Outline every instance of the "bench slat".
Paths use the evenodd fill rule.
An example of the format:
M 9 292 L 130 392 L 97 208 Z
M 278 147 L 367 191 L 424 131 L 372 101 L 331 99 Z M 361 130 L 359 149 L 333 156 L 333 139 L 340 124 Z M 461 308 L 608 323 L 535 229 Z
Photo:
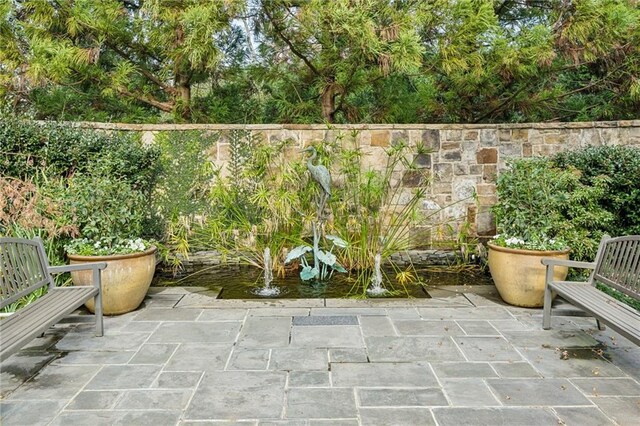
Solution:
M 7 318 L 0 321 L 0 335 L 2 335 L 2 347 L 0 353 L 0 361 L 5 359 L 24 345 L 82 305 L 97 294 L 97 289 L 93 287 L 66 287 L 53 289 L 40 299 Z
M 583 283 L 561 282 L 550 283 L 550 288 L 554 290 L 561 296 L 580 308 L 593 314 L 593 315 L 625 337 L 637 344 L 640 344 L 640 313 L 625 305 L 610 296 L 591 286 Z
M 26 318 L 34 319 L 49 316 L 59 308 L 57 305 L 62 304 L 75 303 L 80 300 L 87 300 L 95 296 L 96 290 L 88 286 L 86 287 L 73 287 L 57 288 L 53 289 L 37 300 L 1 321 L 0 322 L 0 330 L 5 330 L 9 328 L 14 329 L 14 323 L 19 323 L 24 322 Z
M 559 286 L 552 285 L 552 288 L 562 295 L 569 297 L 580 302 L 586 308 L 595 315 L 599 315 L 613 317 L 630 328 L 640 325 L 640 314 L 629 310 L 627 306 L 607 295 L 599 290 L 592 287 L 576 284 L 564 284 Z
M 1 278 L 0 289 L 0 307 L 6 306 L 29 294 L 40 287 L 53 284 L 51 278 L 47 271 L 47 264 L 43 246 L 36 240 L 27 240 L 7 238 L 0 238 L 0 272 Z

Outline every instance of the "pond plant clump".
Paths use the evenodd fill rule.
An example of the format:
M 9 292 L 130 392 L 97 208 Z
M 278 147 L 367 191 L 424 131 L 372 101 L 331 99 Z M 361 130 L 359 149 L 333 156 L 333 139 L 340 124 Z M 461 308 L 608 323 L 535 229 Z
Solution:
M 346 273 L 353 277 L 354 292 L 364 295 L 373 275 L 376 253 L 386 262 L 391 254 L 408 249 L 411 243 L 409 229 L 421 220 L 418 207 L 425 194 L 424 188 L 407 191 L 398 177 L 402 170 L 411 170 L 427 181 L 426 171 L 415 166 L 410 158 L 426 151 L 422 146 L 412 147 L 401 141 L 386 149 L 386 164 L 378 169 L 363 167 L 366 154 L 357 142 L 357 133 L 340 134 L 332 141 L 325 140 L 307 149 L 313 160 L 306 156 L 289 140 L 263 145 L 249 132 L 233 131 L 228 137 L 231 156 L 228 169 L 217 169 L 209 195 L 210 203 L 205 217 L 194 218 L 180 231 L 174 233 L 176 247 L 217 249 L 224 255 L 241 253 L 246 263 L 265 268 L 263 256 L 265 246 L 270 248 L 274 275 L 280 277 L 297 272 L 304 281 L 327 282 L 335 272 Z M 415 283 L 417 274 L 390 264 L 402 285 Z M 314 179 L 309 171 L 318 169 L 332 176 L 329 188 Z

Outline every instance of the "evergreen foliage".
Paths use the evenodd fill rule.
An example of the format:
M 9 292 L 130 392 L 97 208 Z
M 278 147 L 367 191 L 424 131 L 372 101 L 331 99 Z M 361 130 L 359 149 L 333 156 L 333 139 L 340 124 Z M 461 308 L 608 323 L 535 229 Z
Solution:
M 603 232 L 612 236 L 631 235 L 640 234 L 640 149 L 626 146 L 591 146 L 579 150 L 560 153 L 554 156 L 553 160 L 560 168 L 575 167 L 580 173 L 580 179 L 583 184 L 592 186 L 600 181 L 604 181 L 606 185 L 606 196 L 599 200 L 600 207 L 611 214 L 614 220 L 602 228 Z
M 388 0 L 199 0 L 174 1 L 0 0 L 0 99 L 16 110 L 31 110 L 40 118 L 136 122 L 315 123 L 400 122 L 475 122 L 572 121 L 640 118 L 640 6 L 636 0 L 575 0 L 571 1 L 467 0 L 394 1 Z

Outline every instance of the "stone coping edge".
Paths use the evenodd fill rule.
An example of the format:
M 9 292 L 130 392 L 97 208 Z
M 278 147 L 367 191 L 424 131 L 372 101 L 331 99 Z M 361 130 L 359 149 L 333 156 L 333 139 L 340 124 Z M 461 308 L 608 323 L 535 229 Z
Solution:
M 74 122 L 63 121 L 58 123 L 75 127 L 106 130 L 137 131 L 161 131 L 210 130 L 214 131 L 239 129 L 260 131 L 279 130 L 412 130 L 449 130 L 472 129 L 564 129 L 640 127 L 640 120 L 623 120 L 619 121 L 559 122 L 516 123 L 462 124 L 338 124 L 334 125 L 316 124 L 188 124 L 152 124 L 148 123 L 142 124 L 123 123 L 91 122 L 84 121 Z M 48 123 L 48 121 L 37 121 L 41 123 Z

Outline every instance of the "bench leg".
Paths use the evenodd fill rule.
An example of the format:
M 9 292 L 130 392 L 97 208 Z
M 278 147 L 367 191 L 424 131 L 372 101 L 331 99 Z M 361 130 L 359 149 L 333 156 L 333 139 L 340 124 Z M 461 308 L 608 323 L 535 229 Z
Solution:
M 606 329 L 606 327 L 601 323 L 599 319 L 596 318 L 596 321 L 598 329 L 602 331 Z
M 544 299 L 543 316 L 543 329 L 547 330 L 551 328 L 551 318 L 552 296 L 552 292 L 548 284 L 545 287 Z
M 103 316 L 102 293 L 100 271 L 101 270 L 95 269 L 93 271 L 93 282 L 99 289 L 98 294 L 94 297 L 95 313 L 96 327 L 95 334 L 99 337 L 103 336 Z

